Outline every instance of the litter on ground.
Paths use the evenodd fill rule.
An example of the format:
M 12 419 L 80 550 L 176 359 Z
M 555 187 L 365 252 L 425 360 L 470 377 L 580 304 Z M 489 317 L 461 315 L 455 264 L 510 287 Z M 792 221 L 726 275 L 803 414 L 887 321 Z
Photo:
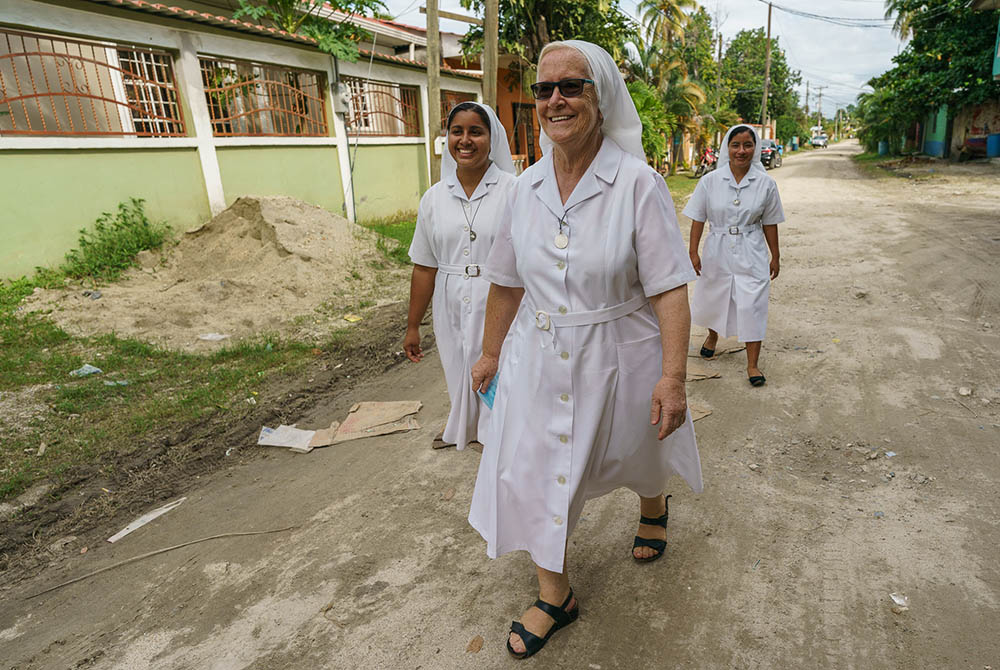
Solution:
M 141 516 L 127 525 L 127 526 L 106 540 L 111 543 L 116 542 L 134 531 L 177 507 L 185 501 L 187 497 L 182 498 L 162 506 Z

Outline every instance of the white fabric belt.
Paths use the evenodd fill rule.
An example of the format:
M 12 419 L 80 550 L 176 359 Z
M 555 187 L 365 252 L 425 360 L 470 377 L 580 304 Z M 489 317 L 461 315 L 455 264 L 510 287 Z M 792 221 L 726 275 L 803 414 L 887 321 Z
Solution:
M 727 227 L 711 225 L 709 229 L 709 234 L 726 234 L 735 235 L 744 234 L 750 232 L 754 229 L 760 228 L 759 223 L 752 223 L 741 226 L 731 226 Z
M 555 341 L 554 328 L 580 326 L 597 324 L 615 320 L 631 314 L 647 304 L 648 300 L 643 294 L 620 304 L 598 310 L 575 312 L 563 314 L 550 314 L 542 310 L 535 310 L 536 327 L 550 333 L 552 345 Z
M 456 275 L 475 278 L 482 276 L 483 267 L 478 264 L 457 265 L 439 264 L 437 268 L 439 272 L 451 275 Z

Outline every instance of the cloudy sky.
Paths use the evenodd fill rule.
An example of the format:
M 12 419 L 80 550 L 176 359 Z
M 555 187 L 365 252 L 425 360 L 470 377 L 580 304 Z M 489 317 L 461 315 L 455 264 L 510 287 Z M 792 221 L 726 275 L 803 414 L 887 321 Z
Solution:
M 887 27 L 849 27 L 793 14 L 778 7 L 831 17 L 854 19 L 882 19 L 884 11 L 883 0 L 782 0 L 775 5 L 772 16 L 772 37 L 777 37 L 792 67 L 802 73 L 803 81 L 799 97 L 804 100 L 806 79 L 810 81 L 810 108 L 816 109 L 816 87 L 827 87 L 823 92 L 824 115 L 830 115 L 835 107 L 853 102 L 867 80 L 891 67 L 891 59 L 902 46 Z M 724 40 L 729 40 L 742 29 L 767 26 L 767 5 L 759 0 L 701 0 L 709 12 L 718 17 Z M 418 11 L 424 0 L 385 0 L 390 12 L 401 22 L 421 26 L 425 26 L 425 16 Z M 466 14 L 458 0 L 440 0 L 440 9 Z M 442 19 L 441 29 L 460 33 L 466 30 L 466 24 Z M 619 0 L 624 10 L 635 16 L 637 0 Z

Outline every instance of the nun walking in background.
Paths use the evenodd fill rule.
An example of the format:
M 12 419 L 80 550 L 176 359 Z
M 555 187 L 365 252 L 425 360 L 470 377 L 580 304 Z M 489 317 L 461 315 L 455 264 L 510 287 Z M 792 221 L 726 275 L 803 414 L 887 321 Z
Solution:
M 486 266 L 490 284 L 482 356 L 472 369 L 473 386 L 484 391 L 497 379 L 495 402 L 468 520 L 486 541 L 490 558 L 521 549 L 530 553 L 539 583 L 539 597 L 511 627 L 506 649 L 517 659 L 535 655 L 556 632 L 576 620 L 581 610 L 568 576 L 567 543 L 586 501 L 624 487 L 636 493 L 637 532 L 630 548 L 621 547 L 629 561 L 648 562 L 662 557 L 666 548 L 667 502 L 663 492 L 671 475 L 680 474 L 695 492 L 703 490 L 700 462 L 684 389 L 690 320 L 686 284 L 696 276 L 687 255 L 670 196 L 663 178 L 647 165 L 641 144 L 641 123 L 616 64 L 604 48 L 575 40 L 548 44 L 541 53 L 533 91 L 545 156 L 517 178 Z
M 483 277 L 483 266 L 500 223 L 500 215 L 515 182 L 514 167 L 505 130 L 492 109 L 474 102 L 463 102 L 453 108 L 447 118 L 447 150 L 442 156 L 441 179 L 424 194 L 419 205 L 416 227 L 409 254 L 413 263 L 407 328 L 403 348 L 410 361 L 419 362 L 423 357 L 420 342 L 420 324 L 433 300 L 433 327 L 451 404 L 446 426 L 432 445 L 436 447 L 456 445 L 461 451 L 469 442 L 480 441 L 489 411 L 473 391 L 470 381 L 470 367 L 480 357 L 485 307 L 489 284 Z
M 683 213 L 692 219 L 689 246 L 690 259 L 700 278 L 695 285 L 691 311 L 692 323 L 710 329 L 701 349 L 701 356 L 708 358 L 714 356 L 718 338 L 735 336 L 746 345 L 748 382 L 755 387 L 762 386 L 766 380 L 758 365 L 762 342 L 766 331 L 770 282 L 778 277 L 780 268 L 777 224 L 785 220 L 777 187 L 760 162 L 761 146 L 756 130 L 750 126 L 740 125 L 730 128 L 725 137 L 718 168 L 700 179 Z M 698 251 L 706 220 L 711 226 L 700 257 Z

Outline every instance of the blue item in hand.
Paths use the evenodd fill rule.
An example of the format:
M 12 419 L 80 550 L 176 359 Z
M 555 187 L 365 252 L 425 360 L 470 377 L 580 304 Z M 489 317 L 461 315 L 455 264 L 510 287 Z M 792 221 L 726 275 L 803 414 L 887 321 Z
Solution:
M 482 398 L 482 400 L 492 411 L 496 394 L 498 374 L 494 375 L 485 393 L 477 390 L 477 394 Z

